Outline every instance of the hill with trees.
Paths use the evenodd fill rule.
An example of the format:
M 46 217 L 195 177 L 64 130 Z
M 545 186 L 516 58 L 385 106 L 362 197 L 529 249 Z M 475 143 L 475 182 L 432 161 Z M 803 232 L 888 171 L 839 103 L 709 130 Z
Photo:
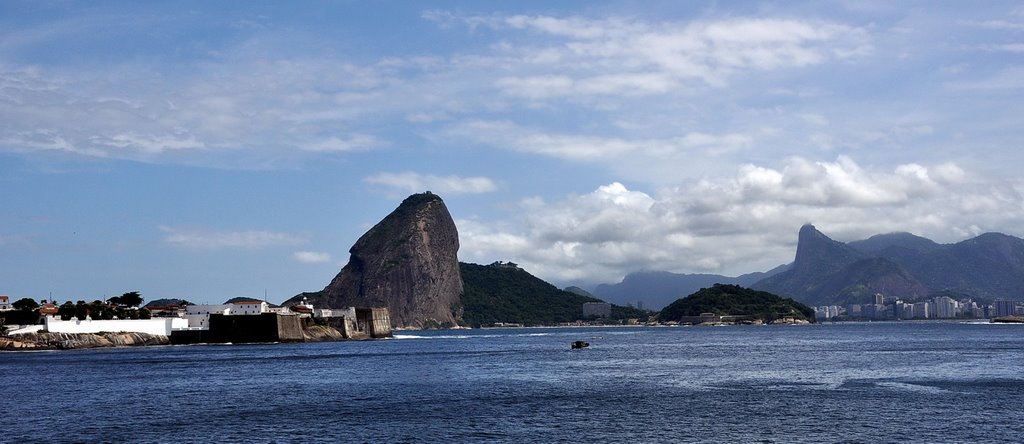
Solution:
M 702 289 L 665 307 L 658 315 L 659 320 L 663 322 L 678 321 L 684 317 L 695 317 L 705 313 L 712 313 L 718 316 L 742 316 L 756 318 L 768 324 L 778 319 L 791 318 L 814 322 L 814 309 L 791 299 L 785 299 L 770 293 L 727 284 L 716 284 L 711 287 Z
M 464 293 L 461 300 L 462 320 L 465 325 L 476 327 L 493 325 L 497 323 L 518 323 L 527 326 L 551 325 L 582 320 L 582 305 L 587 302 L 604 302 L 599 299 L 562 290 L 534 276 L 512 263 L 495 262 L 489 265 L 459 263 L 463 283 Z M 611 320 L 634 318 L 646 319 L 651 313 L 633 308 L 612 305 Z

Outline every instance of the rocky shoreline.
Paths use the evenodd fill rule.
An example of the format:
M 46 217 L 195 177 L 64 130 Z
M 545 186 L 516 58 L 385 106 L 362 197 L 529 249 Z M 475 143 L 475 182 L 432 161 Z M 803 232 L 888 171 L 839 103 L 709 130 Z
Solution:
M 57 333 L 39 332 L 0 337 L 0 351 L 24 351 L 65 350 L 116 347 L 166 345 L 171 345 L 169 336 L 130 332 L 74 333 Z M 347 340 L 338 329 L 326 326 L 315 325 L 302 330 L 303 342 L 323 342 Z
M 0 350 L 62 350 L 130 346 L 163 345 L 171 344 L 168 336 L 129 332 L 77 333 L 52 333 L 42 332 L 23 334 L 6 337 L 0 337 Z

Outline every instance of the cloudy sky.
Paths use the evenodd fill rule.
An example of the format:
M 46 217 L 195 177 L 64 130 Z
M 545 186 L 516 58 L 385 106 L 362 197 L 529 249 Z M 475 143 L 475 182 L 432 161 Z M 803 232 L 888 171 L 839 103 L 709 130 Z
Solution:
M 617 282 L 628 272 L 642 270 L 736 274 L 765 270 L 793 259 L 798 228 L 809 221 L 836 240 L 849 241 L 884 232 L 905 231 L 952 243 L 989 230 L 1024 236 L 1024 7 L 1017 2 L 614 2 L 301 2 L 32 2 L 0 3 L 0 295 L 87 301 L 138 289 L 148 301 L 169 296 L 216 303 L 234 296 L 266 297 L 273 302 L 325 286 L 347 260 L 350 245 L 410 193 L 431 190 L 444 198 L 460 230 L 460 260 L 481 263 L 508 259 L 558 286 Z

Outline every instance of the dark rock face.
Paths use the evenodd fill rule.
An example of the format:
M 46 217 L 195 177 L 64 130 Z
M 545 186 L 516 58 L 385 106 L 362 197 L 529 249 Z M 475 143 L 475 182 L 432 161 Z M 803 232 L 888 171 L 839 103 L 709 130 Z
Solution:
M 806 303 L 817 304 L 826 302 L 834 303 L 835 291 L 846 286 L 845 279 L 839 276 L 845 268 L 865 258 L 860 252 L 845 244 L 831 239 L 819 231 L 812 224 L 801 227 L 798 237 L 798 244 L 795 259 L 789 270 L 757 282 L 753 288 L 791 297 Z
M 440 197 L 428 192 L 410 196 L 395 210 L 362 236 L 351 249 L 349 262 L 324 290 L 318 293 L 306 293 L 286 301 L 286 305 L 296 303 L 305 295 L 314 305 L 333 308 L 356 307 L 385 307 L 389 308 L 391 323 L 396 327 L 419 328 L 432 325 L 453 326 L 461 316 L 460 300 L 463 293 L 463 286 L 457 256 L 459 245 L 457 229 L 446 206 Z

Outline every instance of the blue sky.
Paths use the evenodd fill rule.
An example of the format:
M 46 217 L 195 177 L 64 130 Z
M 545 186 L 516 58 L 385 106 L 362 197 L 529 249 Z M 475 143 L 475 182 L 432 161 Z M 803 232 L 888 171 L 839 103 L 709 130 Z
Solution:
M 1014 2 L 603 2 L 262 2 L 30 2 L 0 3 L 0 295 L 89 301 L 137 289 L 148 300 L 170 296 L 215 303 L 236 296 L 266 296 L 272 303 L 326 285 L 348 259 L 347 249 L 410 193 L 431 190 L 444 198 L 460 230 L 461 260 L 482 263 L 508 259 L 558 286 L 610 283 L 637 269 L 734 274 L 764 270 L 792 260 L 798 227 L 809 222 L 839 241 L 904 230 L 950 243 L 992 230 L 1024 236 L 1024 145 L 1024 7 Z

